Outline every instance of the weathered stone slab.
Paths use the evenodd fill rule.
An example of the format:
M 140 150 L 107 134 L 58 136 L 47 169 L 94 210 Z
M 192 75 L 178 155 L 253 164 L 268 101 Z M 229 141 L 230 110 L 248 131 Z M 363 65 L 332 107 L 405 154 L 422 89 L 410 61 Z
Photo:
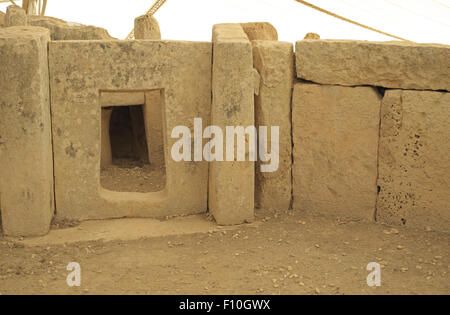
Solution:
M 204 124 L 209 126 L 211 113 L 211 71 L 212 43 L 165 41 L 56 41 L 49 44 L 50 64 L 50 78 L 52 98 L 52 114 L 55 156 L 55 173 L 57 213 L 56 219 L 95 219 L 129 217 L 162 217 L 174 215 L 185 215 L 206 212 L 207 204 L 208 165 L 206 161 L 197 162 L 185 161 L 177 162 L 172 159 L 171 148 L 178 139 L 170 137 L 175 126 L 186 126 L 191 129 L 195 117 L 202 118 Z M 162 111 L 166 181 L 165 190 L 153 193 L 115 192 L 104 189 L 100 184 L 101 141 L 101 114 L 100 93 L 118 91 L 151 91 L 159 90 L 163 92 Z
M 7 7 L 7 9 L 5 17 L 4 24 L 5 27 L 18 26 L 26 26 L 27 24 L 27 18 L 25 10 L 24 10 L 20 7 L 16 5 L 11 5 Z
M 255 105 L 256 127 L 265 126 L 269 129 L 273 126 L 279 127 L 279 164 L 276 172 L 261 172 L 260 166 L 267 163 L 258 160 L 256 171 L 255 203 L 257 208 L 277 210 L 286 210 L 290 208 L 292 188 L 291 182 L 292 152 L 291 121 L 291 102 L 294 73 L 294 60 L 293 45 L 289 43 L 273 41 L 252 41 L 253 49 L 254 66 L 260 74 L 261 80 L 259 94 L 255 99 Z M 269 135 L 268 137 L 268 147 L 273 150 Z
M 446 93 L 426 91 L 412 91 L 390 90 L 386 92 L 382 104 L 378 186 L 380 187 L 377 205 L 377 220 L 383 222 L 411 226 L 421 228 L 429 227 L 446 232 L 450 232 L 450 93 Z
M 391 88 L 428 90 L 445 90 L 450 91 L 450 46 L 435 44 L 416 44 L 401 42 L 377 42 L 334 40 L 305 40 L 296 42 L 296 65 L 298 78 L 307 80 L 322 84 L 332 84 L 349 86 L 370 85 Z
M 377 193 L 377 160 L 379 128 L 380 97 L 375 88 L 367 87 L 349 87 L 296 83 L 294 87 L 292 118 L 294 147 L 293 180 L 294 209 L 334 216 L 356 219 L 373 220 Z
M 212 125 L 220 127 L 225 133 L 226 126 L 254 126 L 254 95 L 252 46 L 246 35 L 239 24 L 222 24 L 214 26 L 213 31 L 214 58 L 213 62 L 212 115 Z M 238 224 L 253 220 L 254 214 L 254 174 L 255 162 L 251 162 L 247 161 L 214 161 L 210 163 L 209 207 L 218 224 L 227 225 Z
M 277 31 L 273 25 L 267 22 L 252 22 L 248 23 L 242 23 L 241 25 L 244 31 L 247 35 L 249 39 L 250 40 L 268 40 L 277 41 L 278 39 L 278 35 Z
M 47 44 L 50 39 L 48 30 L 40 28 L 22 27 L 8 27 L 0 30 L 0 195 L 0 206 L 4 234 L 12 236 L 33 236 L 47 234 L 54 212 L 53 173 L 48 70 Z
M 145 103 L 145 92 L 143 91 L 131 92 L 127 91 L 115 92 L 108 92 L 106 91 L 101 93 L 100 98 L 100 102 L 103 107 L 116 106 L 144 105 Z
M 134 22 L 134 31 L 135 39 L 154 40 L 161 40 L 161 34 L 158 22 L 153 16 L 143 15 L 136 18 Z
M 98 27 L 93 26 L 79 25 L 70 25 L 66 21 L 59 19 L 51 17 L 43 16 L 37 16 L 29 15 L 27 18 L 28 25 L 33 26 L 37 26 L 46 28 L 50 30 L 52 40 L 112 40 L 116 39 L 110 36 L 106 29 Z

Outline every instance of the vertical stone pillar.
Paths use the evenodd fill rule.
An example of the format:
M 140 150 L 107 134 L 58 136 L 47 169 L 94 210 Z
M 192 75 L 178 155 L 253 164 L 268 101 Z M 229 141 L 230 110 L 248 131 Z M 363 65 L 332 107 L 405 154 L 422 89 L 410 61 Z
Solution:
M 254 126 L 254 82 L 252 48 L 247 36 L 239 24 L 220 24 L 213 27 L 213 46 L 214 51 L 212 87 L 213 96 L 212 103 L 212 125 L 221 127 L 225 139 L 226 126 L 241 126 L 245 128 L 249 126 Z M 228 225 L 244 223 L 252 220 L 254 216 L 254 162 L 249 161 L 248 147 L 246 147 L 246 161 L 226 161 L 226 152 L 224 152 L 224 161 L 211 161 L 210 169 L 209 207 L 218 224 Z M 236 160 L 236 151 L 234 155 Z
M 163 146 L 164 148 L 162 131 L 163 125 L 161 90 L 153 90 L 145 93 L 145 100 L 144 113 L 146 128 L 149 158 L 150 164 L 163 165 L 164 163 Z M 161 40 L 161 35 L 159 25 L 156 19 L 153 16 L 143 15 L 135 18 L 135 39 L 154 40 Z
M 153 90 L 145 92 L 144 118 L 146 123 L 146 130 L 149 160 L 150 164 L 159 166 L 164 165 L 164 153 L 163 124 L 163 101 L 161 93 L 161 90 Z
M 269 163 L 258 161 L 256 171 L 255 201 L 256 207 L 273 210 L 286 210 L 290 208 L 292 191 L 291 179 L 292 149 L 291 126 L 291 101 L 294 73 L 294 59 L 293 44 L 275 41 L 258 41 L 252 41 L 253 49 L 254 66 L 258 71 L 261 77 L 259 94 L 255 99 L 256 127 L 266 126 L 268 130 L 268 148 L 272 153 L 276 148 L 271 142 L 271 136 L 270 131 L 271 127 L 279 127 L 278 152 L 278 169 L 274 172 L 261 172 L 261 165 Z
M 27 24 L 27 18 L 25 10 L 24 10 L 20 7 L 16 5 L 11 5 L 7 7 L 7 9 L 4 24 L 5 27 L 18 26 L 26 26 Z
M 50 39 L 50 32 L 46 29 L 35 27 L 8 27 L 0 30 L 0 174 L 0 205 L 4 235 L 15 236 L 33 236 L 46 234 L 49 230 L 51 220 L 54 213 L 53 160 L 51 134 L 51 126 L 47 46 Z
M 102 108 L 101 113 L 101 120 L 102 118 L 101 125 L 101 168 L 112 164 L 112 154 L 111 150 L 110 131 L 110 124 L 112 109 L 108 109 Z
M 135 39 L 159 40 L 161 39 L 161 35 L 159 25 L 156 19 L 152 16 L 147 15 L 143 15 L 136 18 L 134 24 L 134 31 Z

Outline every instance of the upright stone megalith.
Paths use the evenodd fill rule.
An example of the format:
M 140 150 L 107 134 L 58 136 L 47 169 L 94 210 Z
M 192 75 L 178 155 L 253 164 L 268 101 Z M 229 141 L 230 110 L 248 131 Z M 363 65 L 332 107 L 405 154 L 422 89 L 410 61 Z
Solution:
M 292 107 L 293 151 L 293 209 L 330 216 L 369 221 L 373 221 L 374 217 L 377 194 L 377 161 L 381 99 L 376 89 L 372 87 L 349 87 L 303 83 L 296 83 L 294 87 Z
M 213 50 L 212 107 L 211 113 L 212 125 L 220 127 L 225 135 L 226 126 L 240 126 L 244 128 L 254 125 L 254 82 L 252 46 L 240 24 L 220 24 L 213 27 Z M 235 161 L 226 161 L 224 148 L 224 161 L 211 161 L 210 168 L 209 207 L 211 212 L 218 224 L 228 225 L 239 224 L 253 220 L 254 216 L 254 168 L 255 162 L 249 161 L 249 147 L 246 146 L 246 161 L 237 161 L 235 152 Z
M 390 224 L 404 225 L 417 228 L 424 228 L 428 227 L 445 232 L 450 232 L 450 114 L 450 93 L 427 91 L 387 90 L 383 100 L 381 110 L 381 124 L 379 154 L 379 172 L 378 183 L 379 191 L 377 205 L 377 221 Z
M 50 112 L 47 46 L 50 37 L 49 30 L 36 27 L 8 27 L 0 30 L 0 188 L 0 207 L 4 234 L 11 236 L 32 236 L 47 234 L 54 212 L 53 165 Z
M 20 7 L 16 5 L 9 5 L 7 9 L 5 17 L 4 24 L 5 27 L 18 26 L 26 26 L 27 24 L 27 18 L 25 10 L 24 10 Z
M 134 31 L 135 39 L 157 40 L 161 40 L 161 35 L 159 25 L 157 21 L 153 16 L 147 15 L 143 15 L 136 18 L 134 22 Z
M 268 163 L 259 160 L 256 167 L 255 200 L 256 207 L 271 210 L 286 210 L 290 208 L 292 187 L 291 183 L 292 151 L 291 124 L 291 102 L 294 73 L 294 59 L 293 44 L 284 42 L 256 40 L 252 42 L 253 48 L 254 66 L 259 72 L 261 79 L 259 94 L 255 99 L 255 114 L 257 127 L 267 127 L 269 131 L 274 127 L 279 127 L 278 148 L 278 168 L 273 172 L 262 172 L 261 166 Z M 276 148 L 271 141 L 272 136 L 270 131 L 267 140 L 271 152 L 275 152 Z

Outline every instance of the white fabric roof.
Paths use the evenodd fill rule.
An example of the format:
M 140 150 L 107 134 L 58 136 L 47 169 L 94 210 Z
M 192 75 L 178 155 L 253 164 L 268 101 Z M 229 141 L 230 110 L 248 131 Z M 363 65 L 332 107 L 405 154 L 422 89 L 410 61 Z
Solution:
M 227 22 L 269 21 L 278 29 L 280 40 L 292 42 L 303 38 L 307 32 L 315 32 L 328 39 L 356 39 L 381 41 L 392 40 L 391 38 L 363 29 L 313 10 L 298 3 L 294 0 L 169 0 L 155 15 L 159 22 L 164 39 L 176 39 L 210 41 L 212 24 Z M 335 13 L 385 32 L 418 42 L 450 44 L 450 0 L 308 0 L 313 4 Z M 133 26 L 134 17 L 142 14 L 153 4 L 153 0 L 74 0 L 48 0 L 47 15 L 57 17 L 65 20 L 105 27 L 114 37 L 125 38 Z M 4 11 L 7 4 L 0 4 L 0 10 Z

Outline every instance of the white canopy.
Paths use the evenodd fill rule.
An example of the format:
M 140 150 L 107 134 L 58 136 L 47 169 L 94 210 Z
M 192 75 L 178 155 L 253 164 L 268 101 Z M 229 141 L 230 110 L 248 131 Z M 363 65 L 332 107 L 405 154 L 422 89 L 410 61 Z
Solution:
M 155 15 L 159 22 L 164 39 L 176 39 L 210 41 L 212 24 L 227 22 L 269 21 L 279 30 L 280 40 L 293 42 L 304 37 L 307 32 L 314 32 L 320 34 L 322 38 L 337 39 L 353 39 L 386 41 L 392 39 L 337 19 L 304 6 L 293 0 L 168 0 Z M 417 42 L 429 42 L 450 44 L 450 0 L 377 0 L 371 1 L 349 0 L 308 0 L 308 2 L 345 17 L 391 34 Z M 104 27 L 115 37 L 125 38 L 133 27 L 134 18 L 146 12 L 153 5 L 154 0 L 75 0 L 48 0 L 46 15 L 53 16 L 67 20 Z M 0 3 L 0 10 L 4 10 L 8 4 Z

